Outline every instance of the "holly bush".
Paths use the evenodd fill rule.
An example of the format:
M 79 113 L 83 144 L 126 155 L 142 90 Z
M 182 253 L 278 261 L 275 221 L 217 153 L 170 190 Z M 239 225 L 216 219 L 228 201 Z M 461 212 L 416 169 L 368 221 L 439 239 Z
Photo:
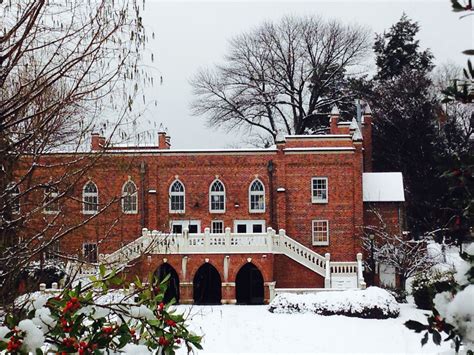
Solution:
M 160 282 L 151 276 L 146 284 L 136 280 L 136 289 L 127 284 L 113 272 L 108 274 L 102 266 L 99 275 L 86 284 L 79 283 L 74 287 L 66 287 L 52 295 L 43 292 L 35 293 L 34 297 L 18 300 L 10 312 L 5 316 L 4 324 L 0 329 L 0 350 L 13 354 L 22 354 L 35 353 L 39 355 L 45 352 L 89 354 L 100 354 L 107 352 L 141 353 L 158 351 L 163 354 L 173 354 L 181 346 L 186 346 L 189 353 L 194 348 L 201 349 L 201 338 L 188 330 L 184 316 L 177 313 L 172 306 L 174 300 L 167 304 L 163 302 L 169 276 Z M 111 288 L 122 287 L 128 291 Z

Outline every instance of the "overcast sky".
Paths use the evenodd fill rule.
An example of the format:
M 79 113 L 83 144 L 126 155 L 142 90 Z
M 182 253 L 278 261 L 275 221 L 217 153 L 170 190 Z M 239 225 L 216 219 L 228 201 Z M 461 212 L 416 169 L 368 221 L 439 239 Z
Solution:
M 460 15 L 450 12 L 450 0 L 372 1 L 308 1 L 304 2 L 288 1 L 247 1 L 233 2 L 224 0 L 207 2 L 195 1 L 172 1 L 146 0 L 146 9 L 144 15 L 144 22 L 149 32 L 155 32 L 155 40 L 150 42 L 149 48 L 154 54 L 155 60 L 150 71 L 158 80 L 154 87 L 147 89 L 148 103 L 153 99 L 157 100 L 157 106 L 150 105 L 141 121 L 141 128 L 158 127 L 160 123 L 167 127 L 172 140 L 172 148 L 222 148 L 239 145 L 243 137 L 238 133 L 231 133 L 207 127 L 205 118 L 191 116 L 189 107 L 192 97 L 189 81 L 200 67 L 210 67 L 221 61 L 226 52 L 228 38 L 253 28 L 266 20 L 277 20 L 286 15 L 319 15 L 327 19 L 337 19 L 345 23 L 358 23 L 366 26 L 376 33 L 380 33 L 387 29 L 399 19 L 403 12 L 420 24 L 419 37 L 421 48 L 430 48 L 435 56 L 437 64 L 449 61 L 464 65 L 467 58 L 461 54 L 462 50 L 474 47 L 473 40 L 474 27 L 473 16 L 459 20 Z M 163 84 L 159 84 L 159 77 L 163 76 Z

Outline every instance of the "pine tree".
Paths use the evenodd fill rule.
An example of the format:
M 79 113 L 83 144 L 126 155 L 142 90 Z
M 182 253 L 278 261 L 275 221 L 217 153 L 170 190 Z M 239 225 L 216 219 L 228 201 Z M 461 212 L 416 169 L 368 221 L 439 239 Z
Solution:
M 374 50 L 377 56 L 376 61 L 378 72 L 376 78 L 382 80 L 392 78 L 399 75 L 405 70 L 409 69 L 414 71 L 428 73 L 433 67 L 432 62 L 433 56 L 429 50 L 419 51 L 419 41 L 414 38 L 419 31 L 419 25 L 415 22 L 411 21 L 404 13 L 399 21 L 394 25 L 390 29 L 387 33 L 377 35 L 374 46 Z
M 439 227 L 438 211 L 440 206 L 440 198 L 447 190 L 440 180 L 440 175 L 436 168 L 437 159 L 443 148 L 437 141 L 439 137 L 438 102 L 430 93 L 431 81 L 428 75 L 433 66 L 431 53 L 427 50 L 421 51 L 415 37 L 419 30 L 418 24 L 404 16 L 383 35 L 377 35 L 374 47 L 378 69 L 369 98 L 374 114 L 374 168 L 380 171 L 402 171 L 404 178 L 408 228 L 417 236 Z

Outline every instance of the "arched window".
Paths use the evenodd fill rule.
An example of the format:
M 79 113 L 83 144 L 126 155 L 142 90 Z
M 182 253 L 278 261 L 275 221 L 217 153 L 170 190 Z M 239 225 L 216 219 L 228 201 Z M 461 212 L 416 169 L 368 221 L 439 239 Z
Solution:
M 138 213 L 138 198 L 137 187 L 133 181 L 129 180 L 123 185 L 122 192 L 122 211 L 127 214 L 134 214 Z
M 84 185 L 83 192 L 83 213 L 86 214 L 94 214 L 98 212 L 99 203 L 98 198 L 98 190 L 96 185 L 91 181 L 90 181 Z
M 14 183 L 11 183 L 9 187 L 10 191 L 9 192 L 11 204 L 10 202 L 11 210 L 12 214 L 16 214 L 20 213 L 20 198 L 19 200 L 20 191 L 19 186 Z
M 210 212 L 221 213 L 225 212 L 225 205 L 226 199 L 225 192 L 225 188 L 223 184 L 220 180 L 214 180 L 210 186 L 209 197 L 209 208 Z
M 258 213 L 265 212 L 265 189 L 263 183 L 258 179 L 254 179 L 250 185 L 249 190 L 249 211 Z
M 176 180 L 170 185 L 169 194 L 170 199 L 169 210 L 172 213 L 185 213 L 185 189 L 183 184 L 178 180 Z

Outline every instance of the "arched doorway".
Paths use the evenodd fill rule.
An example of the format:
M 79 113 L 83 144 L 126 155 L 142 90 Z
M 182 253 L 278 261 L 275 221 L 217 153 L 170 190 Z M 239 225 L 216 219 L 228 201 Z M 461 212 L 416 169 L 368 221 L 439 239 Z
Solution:
M 166 303 L 170 302 L 174 298 L 176 301 L 176 303 L 179 303 L 180 296 L 179 287 L 179 277 L 177 273 L 173 267 L 167 263 L 163 263 L 157 270 L 155 274 L 160 282 L 168 275 L 171 275 L 169 280 L 167 289 L 164 296 L 164 302 Z
M 255 265 L 251 263 L 247 263 L 241 268 L 237 274 L 236 279 L 236 296 L 237 304 L 249 304 L 253 305 L 258 304 L 264 304 L 264 283 L 262 274 L 259 270 Z
M 208 263 L 205 263 L 198 269 L 194 277 L 193 282 L 193 293 L 194 303 L 197 304 L 207 305 L 214 304 L 221 304 L 221 300 L 222 296 L 221 291 L 221 279 L 219 274 L 215 267 Z

